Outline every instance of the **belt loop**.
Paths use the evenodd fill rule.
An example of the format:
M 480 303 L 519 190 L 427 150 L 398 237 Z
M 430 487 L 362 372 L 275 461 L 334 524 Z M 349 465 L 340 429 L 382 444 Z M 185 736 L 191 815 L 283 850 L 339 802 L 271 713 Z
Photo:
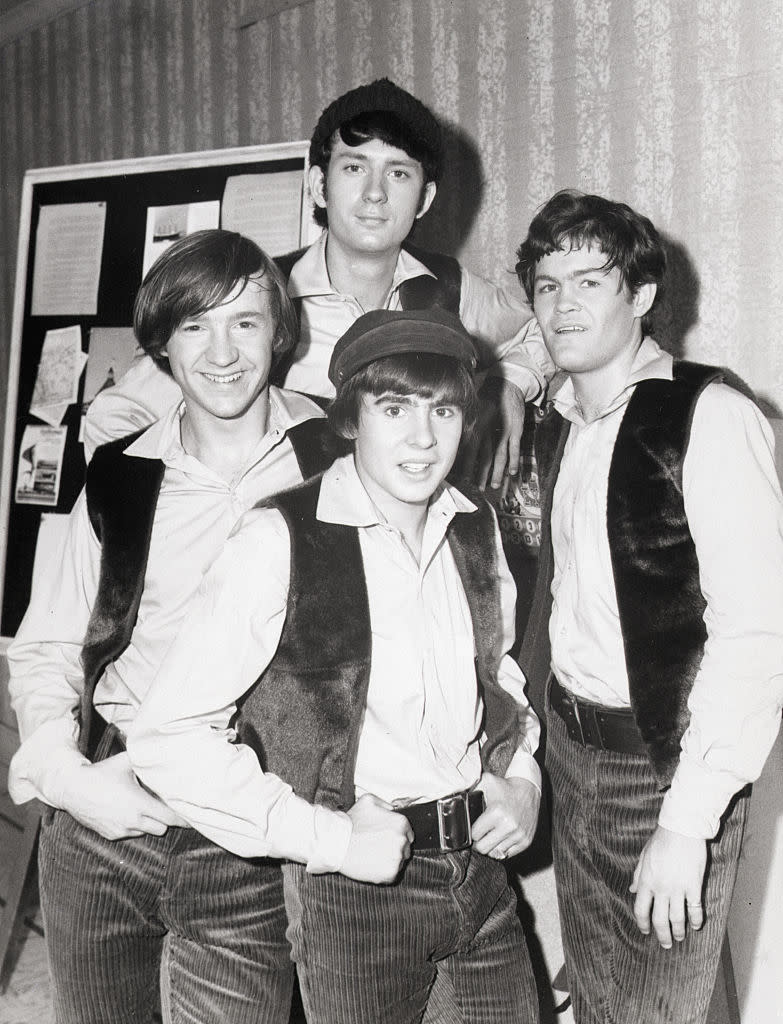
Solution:
M 590 705 L 583 705 L 580 711 L 580 722 L 585 745 L 593 746 L 599 749 L 605 749 L 603 737 L 596 709 Z M 581 717 L 581 712 L 585 717 Z
M 567 694 L 567 699 L 571 707 L 573 718 L 578 733 L 577 740 L 584 746 L 588 745 L 578 703 L 575 697 L 566 691 L 562 691 Z

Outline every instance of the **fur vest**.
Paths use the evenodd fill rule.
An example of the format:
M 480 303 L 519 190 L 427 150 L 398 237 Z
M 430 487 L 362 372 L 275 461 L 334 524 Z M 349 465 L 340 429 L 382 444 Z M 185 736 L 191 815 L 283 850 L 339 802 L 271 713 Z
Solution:
M 681 738 L 689 722 L 688 697 L 701 662 L 706 635 L 703 616 L 706 605 L 700 586 L 698 558 L 686 517 L 682 491 L 682 470 L 696 400 L 710 381 L 721 380 L 741 386 L 728 371 L 683 361 L 674 363 L 674 380 L 645 379 L 636 386 L 622 419 L 610 465 L 607 500 L 607 532 L 628 676 L 631 706 L 652 765 L 663 787 L 669 785 L 679 760 Z M 569 423 L 553 410 L 537 427 L 536 448 L 542 492 L 542 540 L 536 591 L 519 661 L 528 678 L 532 701 L 541 714 L 550 664 L 549 626 L 553 564 L 551 533 L 552 497 L 569 428 Z
M 106 666 L 124 651 L 131 639 L 143 590 L 156 506 L 165 468 L 162 460 L 123 456 L 123 452 L 143 431 L 130 435 L 99 447 L 87 468 L 85 489 L 90 522 L 101 545 L 101 562 L 98 589 L 88 625 L 81 656 L 84 673 L 84 685 L 79 712 L 80 728 L 79 749 L 83 752 L 88 749 L 94 690 Z M 318 418 L 306 420 L 287 431 L 304 479 L 324 470 L 335 458 L 334 439 L 326 420 Z
M 302 798 L 336 809 L 346 809 L 354 803 L 354 770 L 369 682 L 371 659 L 370 612 L 358 530 L 351 526 L 320 522 L 315 518 L 321 480 L 315 479 L 266 503 L 282 511 L 292 537 L 291 575 L 286 619 L 275 657 L 256 683 L 240 700 L 233 724 L 240 740 L 255 751 L 263 769 L 282 776 Z M 496 550 L 491 510 L 482 498 L 472 495 L 479 511 L 455 516 L 446 534 L 467 595 L 474 629 L 477 673 L 485 710 L 482 761 L 487 770 L 503 775 L 518 745 L 519 731 L 516 702 L 497 683 L 498 667 L 503 654 Z

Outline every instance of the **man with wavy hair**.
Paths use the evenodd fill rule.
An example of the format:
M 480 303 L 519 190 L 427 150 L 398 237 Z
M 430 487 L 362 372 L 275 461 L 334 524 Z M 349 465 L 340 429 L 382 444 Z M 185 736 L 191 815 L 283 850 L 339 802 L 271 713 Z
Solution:
M 520 662 L 541 704 L 546 686 L 547 764 L 552 784 L 554 861 L 569 984 L 577 1024 L 638 1021 L 647 1024 L 703 1024 L 712 994 L 741 847 L 750 782 L 758 776 L 779 729 L 783 684 L 783 504 L 774 465 L 772 433 L 762 413 L 730 371 L 672 358 L 652 340 L 648 320 L 666 269 L 664 247 L 652 222 L 625 204 L 567 189 L 554 195 L 536 215 L 519 250 L 518 272 L 536 314 L 552 359 L 564 373 L 551 387 L 552 412 L 536 429 L 536 449 L 544 497 L 538 585 Z

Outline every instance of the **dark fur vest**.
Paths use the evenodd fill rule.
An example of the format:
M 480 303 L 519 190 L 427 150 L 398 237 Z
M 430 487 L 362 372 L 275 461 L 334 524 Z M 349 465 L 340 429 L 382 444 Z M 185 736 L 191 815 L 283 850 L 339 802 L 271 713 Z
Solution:
M 98 589 L 88 625 L 81 656 L 84 673 L 84 687 L 80 704 L 80 729 L 79 748 L 83 752 L 88 749 L 94 690 L 106 666 L 124 651 L 131 639 L 143 590 L 156 506 L 165 467 L 161 460 L 124 456 L 124 450 L 142 434 L 142 430 L 99 447 L 87 468 L 85 487 L 90 521 L 101 546 L 101 562 Z M 312 476 L 330 464 L 335 457 L 334 438 L 325 419 L 308 419 L 287 431 L 304 478 Z
M 689 722 L 688 697 L 702 658 L 706 632 L 703 616 L 706 605 L 700 586 L 698 558 L 685 513 L 682 486 L 682 471 L 696 399 L 711 381 L 722 380 L 737 386 L 736 378 L 720 369 L 684 361 L 675 363 L 673 381 L 648 379 L 638 383 L 623 415 L 610 465 L 607 501 L 607 531 L 628 676 L 631 706 L 654 769 L 663 787 L 670 783 L 679 759 L 681 738 Z M 552 497 L 569 428 L 569 423 L 553 410 L 537 427 L 536 448 L 542 492 L 542 542 L 536 591 L 519 662 L 527 675 L 532 701 L 541 714 L 545 685 L 550 669 L 549 625 L 553 563 L 551 535 Z
M 336 809 L 349 808 L 354 802 L 354 770 L 368 688 L 371 660 L 370 614 L 358 530 L 350 526 L 320 522 L 315 518 L 321 480 L 315 479 L 266 503 L 282 511 L 291 535 L 291 575 L 286 619 L 276 654 L 255 685 L 241 698 L 233 724 L 241 741 L 254 749 L 264 770 L 280 775 L 306 800 Z M 503 652 L 496 548 L 490 507 L 480 497 L 471 495 L 479 511 L 454 517 L 446 534 L 468 598 L 477 649 L 476 668 L 485 709 L 482 761 L 487 770 L 503 776 L 518 745 L 519 728 L 516 703 L 497 683 L 498 668 Z

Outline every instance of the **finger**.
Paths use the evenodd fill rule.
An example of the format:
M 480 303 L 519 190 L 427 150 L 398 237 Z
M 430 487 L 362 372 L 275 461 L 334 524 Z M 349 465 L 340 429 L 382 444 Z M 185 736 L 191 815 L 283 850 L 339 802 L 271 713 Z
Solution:
M 168 824 L 156 818 L 144 815 L 141 820 L 144 833 L 157 836 L 161 836 L 167 832 Z
M 487 856 L 491 855 L 493 850 L 497 849 L 497 841 L 490 835 L 486 835 L 478 839 L 473 835 L 473 849 L 479 853 Z
M 636 897 L 634 902 L 633 911 L 637 925 L 642 933 L 646 935 L 650 933 L 651 927 L 650 913 L 652 906 L 652 894 L 650 890 L 642 888 L 636 893 Z M 637 880 L 635 877 L 632 885 L 637 885 Z
M 670 917 L 670 904 L 665 898 L 657 897 L 653 906 L 652 921 L 654 932 L 661 946 L 665 949 L 670 949 L 673 944 Z
M 497 446 L 492 464 L 491 488 L 496 489 L 501 487 L 507 475 L 507 466 L 510 473 L 511 469 L 511 464 L 508 459 L 507 439 L 505 437 L 500 440 Z
M 509 475 L 514 476 L 518 474 L 521 451 L 521 434 L 513 429 L 508 440 L 508 471 Z
M 507 837 L 501 837 L 497 835 L 493 835 L 486 838 L 483 844 L 485 848 L 478 851 L 494 859 L 501 860 L 507 857 L 508 851 L 512 844 Z
M 146 790 L 137 796 L 139 796 L 136 806 L 141 817 L 147 819 L 158 821 L 166 825 L 176 825 L 183 824 L 183 820 L 178 814 L 155 795 Z
M 695 930 L 701 929 L 704 923 L 704 912 L 702 902 L 698 899 L 692 899 L 690 897 L 686 898 L 688 921 L 691 927 Z
M 374 807 L 390 811 L 395 811 L 394 805 L 379 797 L 370 793 L 365 793 L 355 802 L 358 804 L 371 805 Z
M 471 826 L 471 833 L 474 845 L 489 835 L 496 827 L 496 823 L 493 816 L 490 812 L 484 811 Z
M 686 923 L 685 900 L 680 901 L 671 901 L 669 911 L 669 919 L 671 927 L 671 933 L 674 939 L 679 942 L 684 940 L 686 933 Z

